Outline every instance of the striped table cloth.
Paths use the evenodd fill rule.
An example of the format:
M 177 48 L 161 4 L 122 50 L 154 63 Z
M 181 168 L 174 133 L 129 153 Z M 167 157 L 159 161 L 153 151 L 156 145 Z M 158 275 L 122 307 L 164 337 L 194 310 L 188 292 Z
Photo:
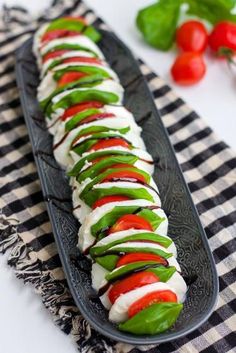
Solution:
M 204 325 L 184 338 L 155 347 L 145 347 L 137 348 L 108 340 L 93 330 L 83 318 L 75 306 L 64 277 L 51 229 L 42 195 L 26 127 L 23 119 L 14 72 L 15 50 L 26 40 L 43 21 L 62 15 L 71 14 L 85 16 L 88 21 L 104 28 L 105 24 L 79 0 L 55 0 L 50 9 L 37 19 L 32 19 L 24 9 L 17 7 L 3 9 L 0 21 L 0 126 L 1 133 L 0 142 L 0 177 L 1 181 L 0 194 L 0 253 L 10 249 L 9 264 L 15 272 L 16 276 L 26 283 L 31 283 L 58 326 L 76 341 L 79 351 L 83 353 L 87 352 L 106 353 L 139 352 L 140 349 L 150 352 L 212 353 L 233 352 L 236 344 L 236 297 L 236 246 L 235 242 L 236 226 L 236 162 L 235 153 L 224 143 L 214 133 L 197 114 L 193 111 L 157 76 L 144 64 L 140 62 L 141 69 L 147 80 L 169 135 L 206 232 L 216 264 L 219 277 L 220 293 L 216 310 Z

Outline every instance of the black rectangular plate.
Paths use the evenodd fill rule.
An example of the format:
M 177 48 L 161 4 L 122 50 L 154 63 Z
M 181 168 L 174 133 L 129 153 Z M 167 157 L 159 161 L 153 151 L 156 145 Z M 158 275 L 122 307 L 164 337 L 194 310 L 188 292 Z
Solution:
M 183 311 L 174 327 L 170 331 L 154 336 L 136 336 L 120 332 L 113 324 L 108 321 L 108 314 L 98 299 L 94 297 L 94 293 L 91 287 L 90 268 L 90 263 L 79 251 L 76 246 L 78 229 L 79 225 L 72 213 L 71 191 L 64 171 L 59 168 L 53 156 L 52 149 L 52 138 L 45 127 L 45 122 L 36 98 L 36 91 L 39 81 L 39 76 L 35 58 L 32 53 L 32 39 L 28 40 L 18 51 L 16 57 L 16 73 L 22 107 L 27 125 L 44 197 L 60 257 L 71 292 L 78 307 L 83 315 L 94 328 L 106 336 L 112 339 L 136 345 L 143 345 L 156 344 L 173 340 L 186 335 L 201 325 L 209 316 L 213 310 L 218 293 L 218 280 L 215 266 L 205 233 L 202 227 L 197 213 L 168 137 L 145 80 L 141 73 L 137 62 L 126 46 L 113 34 L 102 30 L 102 39 L 99 45 L 111 67 L 116 71 L 125 90 L 125 105 L 134 115 L 137 122 L 142 124 L 144 140 L 148 150 L 152 155 L 156 163 L 154 178 L 159 188 L 164 209 L 169 216 L 169 230 L 168 234 L 174 241 L 178 250 L 178 259 L 184 275 L 193 280 L 189 287 Z

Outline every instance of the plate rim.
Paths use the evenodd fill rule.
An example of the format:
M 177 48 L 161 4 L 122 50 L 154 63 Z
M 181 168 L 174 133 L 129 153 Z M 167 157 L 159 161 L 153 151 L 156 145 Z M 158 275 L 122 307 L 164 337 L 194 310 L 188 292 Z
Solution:
M 52 200 L 45 200 L 47 210 L 58 251 L 67 283 L 74 300 L 82 315 L 93 328 L 105 336 L 113 340 L 134 345 L 148 345 L 166 343 L 178 339 L 187 335 L 199 328 L 204 323 L 207 321 L 216 306 L 219 292 L 219 284 L 216 266 L 207 237 L 204 229 L 201 223 L 200 218 L 193 200 L 187 183 L 185 179 L 169 137 L 166 127 L 164 125 L 159 112 L 155 104 L 153 95 L 148 86 L 148 85 L 146 80 L 139 67 L 139 70 L 143 79 L 147 93 L 150 98 L 151 109 L 154 113 L 156 122 L 159 115 L 163 130 L 163 131 L 167 138 L 168 143 L 176 163 L 183 187 L 184 186 L 193 210 L 195 220 L 200 230 L 200 236 L 207 254 L 212 274 L 212 280 L 213 286 L 211 303 L 206 310 L 205 316 L 199 319 L 188 327 L 181 329 L 178 333 L 169 331 L 164 332 L 168 337 L 161 337 L 157 335 L 145 337 L 136 336 L 131 334 L 123 337 L 122 339 L 119 335 L 116 336 L 105 329 L 99 324 L 94 321 L 90 315 L 85 311 L 78 298 L 74 287 L 68 262 L 65 254 L 63 245 L 58 236 L 55 225 L 51 218 L 52 206 Z M 44 184 L 44 179 L 43 174 L 40 169 L 37 156 L 35 154 L 35 148 L 31 125 L 28 118 L 30 118 L 27 110 L 26 97 L 22 84 L 24 85 L 24 80 L 22 73 L 21 60 L 22 62 L 21 54 L 28 45 L 32 46 L 33 37 L 31 36 L 16 50 L 16 61 L 15 66 L 17 86 L 18 86 L 21 105 L 27 128 L 29 132 L 29 136 L 32 147 L 32 150 L 43 195 L 46 194 Z M 105 32 L 109 35 L 123 47 L 136 62 L 138 67 L 138 63 L 131 51 L 113 32 L 99 29 L 101 33 Z M 117 329 L 117 332 L 122 336 L 122 332 Z

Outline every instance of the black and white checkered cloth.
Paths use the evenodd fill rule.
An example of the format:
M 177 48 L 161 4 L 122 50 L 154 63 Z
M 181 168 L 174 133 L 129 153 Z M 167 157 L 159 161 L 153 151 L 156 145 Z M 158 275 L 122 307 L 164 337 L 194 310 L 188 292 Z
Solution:
M 67 286 L 61 266 L 44 203 L 29 140 L 20 105 L 18 90 L 16 86 L 14 67 L 15 51 L 34 31 L 42 21 L 66 14 L 83 15 L 90 22 L 104 27 L 103 22 L 80 1 L 58 0 L 40 18 L 32 19 L 24 9 L 18 7 L 2 9 L 0 24 L 0 125 L 1 130 L 0 143 L 0 178 L 1 182 L 0 195 L 0 207 L 3 211 L 0 215 L 0 252 L 11 248 L 9 263 L 14 269 L 18 278 L 22 278 L 27 283 L 32 283 L 46 307 L 51 313 L 53 318 L 63 331 L 72 336 L 77 343 L 79 352 L 94 352 L 98 353 L 113 352 L 138 352 L 138 349 L 125 344 L 112 342 L 91 329 L 76 308 Z M 155 101 L 167 129 L 199 213 L 209 241 L 219 274 L 220 292 L 217 309 L 202 327 L 182 339 L 155 347 L 142 347 L 150 352 L 213 353 L 235 352 L 236 338 L 236 244 L 235 238 L 236 232 L 236 155 L 225 143 L 220 140 L 197 114 L 193 111 L 158 77 L 140 62 L 141 69 L 146 78 L 155 97 Z M 21 222 L 15 226 L 15 218 Z

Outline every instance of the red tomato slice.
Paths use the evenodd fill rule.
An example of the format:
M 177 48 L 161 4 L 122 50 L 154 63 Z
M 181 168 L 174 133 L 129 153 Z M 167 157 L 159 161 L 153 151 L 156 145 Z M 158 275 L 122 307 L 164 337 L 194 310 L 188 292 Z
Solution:
M 121 146 L 126 148 L 130 148 L 130 144 L 126 141 L 121 138 L 112 138 L 108 139 L 102 139 L 100 140 L 89 149 L 89 151 L 92 150 L 96 151 L 100 149 L 103 149 L 115 146 Z
M 165 266 L 168 265 L 168 261 L 164 258 L 158 255 L 153 254 L 143 253 L 139 252 L 141 253 L 132 253 L 124 255 L 117 261 L 116 267 L 118 267 L 131 263 L 135 262 L 150 261 L 154 261 Z
M 92 209 L 94 209 L 98 207 L 102 207 L 101 206 L 106 204 L 109 203 L 113 202 L 122 201 L 130 200 L 130 198 L 125 196 L 119 195 L 108 195 L 110 196 L 106 196 L 98 200 L 93 204 Z
M 133 214 L 126 214 L 128 215 L 121 216 L 111 228 L 110 227 L 109 234 L 111 234 L 116 232 L 123 231 L 129 229 L 143 229 L 153 231 L 151 224 L 145 219 L 143 217 Z
M 44 55 L 42 59 L 42 60 L 44 64 L 47 60 L 52 59 L 56 57 L 58 57 L 69 51 L 70 50 L 65 49 L 61 49 L 63 50 L 56 50 L 52 52 L 50 52 Z
M 107 176 L 102 180 L 102 182 L 111 181 L 115 179 L 134 179 L 139 182 L 143 183 L 147 182 L 146 181 L 144 177 L 144 176 L 135 171 L 128 170 L 124 171 L 115 171 Z M 112 167 L 113 169 L 113 166 Z
M 70 71 L 72 72 L 66 72 L 62 75 L 57 84 L 58 84 L 58 87 L 61 87 L 71 82 L 78 80 L 83 77 L 87 76 L 87 74 L 82 72 L 74 71 Z
M 97 59 L 98 58 L 88 57 L 83 57 L 79 56 L 77 57 L 71 57 L 63 59 L 63 62 L 62 63 L 80 62 L 85 63 L 89 63 L 100 64 L 102 63 L 101 60 Z
M 101 113 L 99 114 L 95 114 L 86 118 L 81 121 L 82 124 L 83 122 L 83 124 L 91 122 L 97 120 L 102 119 L 115 117 L 115 115 L 111 113 Z
M 42 43 L 50 41 L 55 39 L 58 38 L 73 36 L 79 35 L 81 33 L 77 31 L 71 31 L 64 29 L 57 29 L 45 33 L 42 38 L 41 41 Z
M 96 101 L 92 101 L 88 102 L 85 102 L 74 105 L 73 106 L 66 109 L 64 113 L 61 117 L 61 120 L 66 120 L 67 118 L 72 116 L 87 109 L 94 108 L 99 108 L 103 107 L 104 104 L 100 102 Z
M 134 289 L 150 284 L 155 283 L 159 281 L 159 278 L 154 274 L 155 273 L 142 271 L 143 272 L 135 273 L 133 274 L 124 279 L 119 281 L 114 284 L 108 294 L 109 299 L 112 304 L 114 304 L 114 303 L 119 296 L 128 292 Z
M 177 302 L 177 297 L 175 293 L 169 290 L 161 290 L 159 291 L 155 291 L 147 294 L 133 303 L 129 308 L 128 311 L 128 315 L 130 319 L 132 317 L 142 310 L 152 305 L 153 304 L 161 302 Z

